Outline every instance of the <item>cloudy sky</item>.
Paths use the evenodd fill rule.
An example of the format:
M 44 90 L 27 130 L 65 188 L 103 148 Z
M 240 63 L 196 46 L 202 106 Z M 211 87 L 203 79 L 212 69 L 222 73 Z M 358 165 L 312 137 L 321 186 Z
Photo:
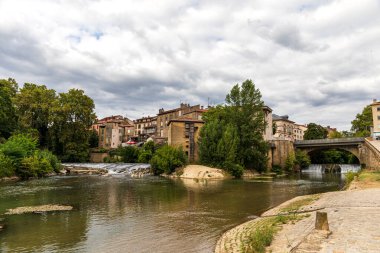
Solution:
M 360 110 L 374 98 L 380 98 L 380 1 L 376 0 L 330 0 L 281 1 L 275 0 L 228 1 L 224 0 L 153 0 L 149 1 L 143 0 L 0 0 L 0 78 L 14 77 L 20 84 L 27 82 L 43 84 L 60 92 L 66 91 L 70 88 L 81 88 L 95 100 L 97 116 L 101 117 L 118 114 L 133 118 L 157 114 L 158 108 L 172 109 L 182 102 L 207 104 L 208 98 L 214 104 L 223 102 L 226 95 L 233 85 L 251 78 L 260 90 L 266 103 L 279 115 L 287 114 L 298 123 L 313 122 L 349 130 L 351 121 Z

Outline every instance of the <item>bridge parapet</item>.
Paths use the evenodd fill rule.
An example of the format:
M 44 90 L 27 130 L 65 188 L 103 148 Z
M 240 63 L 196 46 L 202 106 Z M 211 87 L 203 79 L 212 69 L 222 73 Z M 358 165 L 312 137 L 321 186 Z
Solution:
M 353 138 L 344 138 L 326 139 L 306 140 L 298 140 L 294 142 L 294 146 L 296 147 L 313 146 L 322 146 L 320 145 L 327 146 L 347 145 L 356 145 L 361 144 L 365 142 L 365 138 L 360 137 L 357 137 Z

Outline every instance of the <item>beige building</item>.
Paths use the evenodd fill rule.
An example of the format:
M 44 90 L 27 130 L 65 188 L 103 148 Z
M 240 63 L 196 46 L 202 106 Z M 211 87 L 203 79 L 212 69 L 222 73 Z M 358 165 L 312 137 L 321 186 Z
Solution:
M 139 140 L 144 141 L 148 138 L 150 137 L 154 138 L 156 134 L 157 130 L 157 116 L 152 117 L 148 116 L 149 117 L 143 117 L 139 119 L 134 120 L 135 137 L 136 136 L 137 136 Z
M 168 138 L 168 130 L 169 126 L 168 125 L 169 121 L 183 117 L 185 115 L 198 110 L 203 110 L 203 106 L 201 107 L 200 105 L 190 106 L 190 104 L 181 103 L 179 108 L 174 109 L 166 111 L 162 108 L 160 109 L 158 114 L 157 115 L 157 124 L 156 137 L 167 138 Z
M 96 123 L 92 125 L 92 129 L 98 133 L 99 139 L 99 148 L 116 148 L 120 146 L 123 142 L 127 142 L 134 134 L 134 126 L 132 121 L 120 115 L 113 116 L 107 117 L 97 121 Z
M 371 105 L 372 109 L 373 123 L 372 135 L 374 139 L 380 140 L 380 101 L 378 101 L 375 99 L 374 99 L 372 104 Z
M 273 123 L 276 127 L 276 131 L 274 135 L 274 139 L 279 140 L 287 140 L 292 141 L 299 140 L 303 140 L 304 133 L 307 129 L 307 126 L 295 123 L 294 121 L 289 120 L 289 119 L 288 115 L 280 116 L 273 114 Z
M 182 118 L 178 119 L 173 119 L 168 122 L 168 144 L 172 146 L 178 147 L 182 147 L 184 151 L 187 155 L 190 162 L 197 161 L 198 159 L 198 141 L 201 127 L 203 126 L 204 122 L 201 120 L 189 118 Z
M 273 122 L 272 109 L 267 106 L 264 106 L 263 109 L 264 114 L 265 118 L 266 127 L 264 132 L 263 135 L 264 140 L 269 141 L 273 140 Z

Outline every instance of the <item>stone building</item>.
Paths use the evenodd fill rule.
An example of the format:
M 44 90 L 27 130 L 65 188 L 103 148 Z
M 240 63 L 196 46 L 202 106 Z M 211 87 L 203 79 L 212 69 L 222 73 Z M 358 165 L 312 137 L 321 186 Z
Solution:
M 157 128 L 157 116 L 152 117 L 148 116 L 149 117 L 143 117 L 139 119 L 134 120 L 135 137 L 136 135 L 140 141 L 144 141 L 148 139 L 150 137 L 154 138 L 156 136 Z
M 202 109 L 204 108 L 199 105 L 190 106 L 190 104 L 181 103 L 179 108 L 176 108 L 171 110 L 165 111 L 163 108 L 159 109 L 159 113 L 157 115 L 157 120 L 156 137 L 167 138 L 168 138 L 168 130 L 169 126 L 168 124 L 170 120 L 172 120 L 180 118 L 187 114 L 194 112 L 198 110 L 204 110 Z
M 273 120 L 272 109 L 267 106 L 264 106 L 263 109 L 264 114 L 265 118 L 266 127 L 264 131 L 263 136 L 264 140 L 269 141 L 273 140 Z
M 198 142 L 200 131 L 204 123 L 202 120 L 190 118 L 180 118 L 178 119 L 173 119 L 168 122 L 168 126 L 167 130 L 168 136 L 168 144 L 172 146 L 178 147 L 182 147 L 188 158 L 190 162 L 197 161 L 198 159 Z
M 122 144 L 123 142 L 127 142 L 134 134 L 134 126 L 131 120 L 120 115 L 113 116 L 107 117 L 97 121 L 96 123 L 92 125 L 92 129 L 98 133 L 99 139 L 99 148 L 116 148 Z
M 374 139 L 380 140 L 380 101 L 378 101 L 375 99 L 374 98 L 372 105 L 371 103 L 372 110 L 373 122 L 372 135 Z
M 273 114 L 273 123 L 276 127 L 276 131 L 274 135 L 274 139 L 277 140 L 289 140 L 287 141 L 303 140 L 304 133 L 307 129 L 307 126 L 295 123 L 294 121 L 289 120 L 289 116 L 288 115 L 280 116 Z

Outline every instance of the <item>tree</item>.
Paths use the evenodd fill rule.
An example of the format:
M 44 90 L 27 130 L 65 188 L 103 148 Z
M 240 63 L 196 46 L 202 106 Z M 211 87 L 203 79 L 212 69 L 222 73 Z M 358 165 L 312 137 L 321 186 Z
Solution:
M 90 133 L 89 140 L 89 147 L 92 148 L 97 148 L 99 145 L 99 138 L 98 133 L 94 130 L 93 129 Z
M 17 109 L 17 113 L 19 120 L 20 126 L 23 131 L 29 131 L 29 129 L 36 129 L 39 134 L 39 147 L 48 147 L 48 136 L 49 118 L 51 114 L 51 109 L 56 98 L 55 90 L 51 89 L 47 89 L 46 85 L 38 85 L 30 83 L 25 83 L 24 86 L 16 96 L 14 101 Z
M 18 87 L 17 82 L 13 79 L 9 78 L 8 80 L 0 79 L 0 136 L 0 143 L 2 138 L 8 139 L 14 130 L 18 128 L 16 112 L 12 101 L 16 94 Z
M 50 135 L 51 139 L 51 146 L 54 151 L 63 161 L 76 162 L 84 162 L 88 160 L 89 156 L 89 139 L 91 131 L 90 128 L 96 118 L 94 111 L 94 103 L 92 99 L 84 94 L 84 90 L 72 89 L 65 93 L 60 93 L 57 99 L 55 100 L 52 108 L 50 117 L 51 127 Z
M 226 104 L 218 106 L 209 110 L 203 117 L 205 124 L 201 130 L 199 144 L 199 153 L 201 163 L 208 165 L 224 168 L 228 170 L 235 165 L 241 166 L 262 171 L 266 168 L 268 146 L 263 138 L 263 134 L 266 124 L 264 118 L 263 107 L 263 103 L 260 92 L 251 80 L 247 80 L 240 85 L 236 84 L 226 97 Z M 239 167 L 234 168 L 239 171 Z
M 314 123 L 310 123 L 307 125 L 307 129 L 304 134 L 304 139 L 306 140 L 323 139 L 327 138 L 328 132 L 323 126 Z
M 365 107 L 364 108 L 362 112 L 357 114 L 355 119 L 351 122 L 352 125 L 351 130 L 354 134 L 354 136 L 359 137 L 366 137 L 370 136 L 370 128 L 373 124 L 372 107 L 369 105 Z

